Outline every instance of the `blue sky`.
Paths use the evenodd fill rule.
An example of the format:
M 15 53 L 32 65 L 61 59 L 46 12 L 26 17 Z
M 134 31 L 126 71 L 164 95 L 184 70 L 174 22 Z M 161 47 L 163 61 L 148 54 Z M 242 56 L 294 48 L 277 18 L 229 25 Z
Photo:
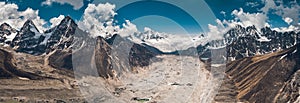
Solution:
M 42 5 L 42 2 L 46 1 L 44 0 L 3 0 L 1 1 L 5 1 L 9 3 L 14 3 L 18 5 L 19 6 L 19 10 L 22 11 L 26 10 L 27 8 L 31 8 L 35 10 L 39 10 L 39 16 L 47 21 L 49 21 L 51 18 L 56 17 L 60 15 L 68 15 L 72 17 L 74 19 L 79 20 L 81 17 L 84 11 L 87 6 L 88 3 L 90 3 L 90 1 L 84 1 L 84 6 L 78 10 L 74 10 L 72 5 L 66 3 L 64 4 L 55 3 L 55 2 L 51 5 L 50 6 L 46 5 Z
M 191 32 L 196 33 L 208 30 L 207 24 L 217 25 L 215 19 L 226 20 L 234 20 L 237 16 L 232 15 L 232 11 L 243 9 L 243 13 L 264 13 L 261 9 L 266 6 L 267 1 L 266 3 L 261 0 L 159 0 L 172 5 L 169 7 L 158 5 L 149 5 L 148 11 L 144 9 L 134 8 L 123 8 L 127 5 L 140 0 L 74 0 L 77 1 L 82 1 L 83 5 L 79 7 L 75 8 L 74 4 L 68 3 L 69 2 L 62 3 L 58 2 L 54 2 L 50 5 L 41 5 L 46 0 L 1 0 L 7 3 L 13 3 L 19 6 L 19 11 L 23 11 L 28 8 L 32 8 L 34 10 L 39 10 L 39 16 L 47 22 L 52 18 L 61 15 L 68 15 L 72 17 L 75 21 L 79 21 L 83 14 L 85 9 L 89 3 L 104 3 L 108 2 L 116 5 L 116 10 L 118 14 L 116 20 L 119 22 L 123 23 L 125 19 L 129 19 L 133 23 L 136 25 L 139 30 L 143 30 L 144 27 L 149 27 L 156 31 L 177 34 L 182 34 Z M 285 27 L 290 26 L 284 20 L 288 14 L 276 14 L 277 11 L 268 10 L 265 14 L 269 19 L 265 21 L 273 27 Z M 277 6 L 282 5 L 287 7 L 293 8 L 289 1 L 285 0 L 283 3 L 275 2 Z M 160 9 L 154 13 L 149 13 L 155 8 Z M 65 1 L 63 0 L 48 0 L 51 1 Z M 172 6 L 177 7 L 179 10 L 172 8 Z M 148 5 L 141 5 L 141 7 L 145 7 Z M 295 22 L 299 22 L 299 18 L 297 21 L 293 20 Z M 185 30 L 191 28 L 194 30 Z M 295 2 L 297 2 L 299 6 L 299 0 Z M 67 1 L 72 1 L 70 0 L 64 0 Z M 299 11 L 297 15 L 299 16 Z M 133 6 L 136 7 L 137 5 Z

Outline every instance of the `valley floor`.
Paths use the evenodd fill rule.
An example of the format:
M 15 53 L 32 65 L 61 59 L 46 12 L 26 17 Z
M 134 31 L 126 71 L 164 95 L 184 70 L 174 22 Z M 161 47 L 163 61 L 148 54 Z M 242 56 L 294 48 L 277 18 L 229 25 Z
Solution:
M 151 65 L 144 67 L 135 67 L 136 72 L 125 72 L 117 79 L 104 79 L 100 77 L 92 77 L 74 78 L 69 76 L 71 72 L 55 69 L 47 65 L 47 61 L 43 61 L 43 57 L 38 57 L 30 55 L 15 53 L 15 59 L 19 69 L 28 72 L 37 74 L 45 78 L 38 80 L 32 80 L 25 78 L 0 79 L 0 102 L 20 101 L 31 102 L 41 102 L 41 103 L 62 101 L 66 102 L 81 103 L 85 102 L 96 103 L 102 102 L 109 103 L 138 103 L 142 102 L 151 103 L 207 103 L 213 101 L 218 89 L 221 84 L 222 76 L 224 72 L 218 72 L 213 70 L 221 70 L 223 69 L 212 67 L 208 69 L 206 64 L 202 62 L 197 57 L 185 56 L 165 55 L 157 56 L 161 61 L 151 63 Z
M 83 95 L 87 97 L 90 102 L 96 102 L 119 103 L 130 103 L 139 102 L 143 101 L 151 103 L 186 103 L 184 102 L 193 103 L 204 103 L 211 102 L 216 92 L 215 89 L 217 88 L 218 84 L 217 80 L 214 80 L 210 72 L 205 68 L 205 64 L 201 62 L 198 58 L 189 57 L 185 56 L 179 56 L 165 55 L 163 56 L 158 56 L 163 60 L 160 62 L 153 62 L 150 66 L 143 68 L 137 68 L 138 73 L 126 73 L 117 80 L 108 80 L 108 84 L 100 78 L 91 77 L 87 77 L 80 80 L 79 81 L 80 88 Z

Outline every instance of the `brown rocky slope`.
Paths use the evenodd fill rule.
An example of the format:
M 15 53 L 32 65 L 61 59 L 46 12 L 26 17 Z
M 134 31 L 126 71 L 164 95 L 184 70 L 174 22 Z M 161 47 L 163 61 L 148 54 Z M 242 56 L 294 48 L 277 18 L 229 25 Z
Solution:
M 254 102 L 259 103 L 268 103 L 273 102 L 277 103 L 288 102 L 296 102 L 299 97 L 299 87 L 300 81 L 299 77 L 300 67 L 300 54 L 299 47 L 300 49 L 300 44 L 296 44 L 298 45 L 292 47 L 288 49 L 277 52 L 259 56 L 249 57 L 237 60 L 227 64 L 226 76 L 229 82 L 224 82 L 221 88 L 225 86 L 231 86 L 231 89 L 224 90 L 219 92 L 218 97 L 216 101 L 219 102 L 224 101 L 227 97 L 235 98 L 229 102 L 236 102 L 238 101 L 254 103 Z M 223 95 L 223 99 L 219 98 Z

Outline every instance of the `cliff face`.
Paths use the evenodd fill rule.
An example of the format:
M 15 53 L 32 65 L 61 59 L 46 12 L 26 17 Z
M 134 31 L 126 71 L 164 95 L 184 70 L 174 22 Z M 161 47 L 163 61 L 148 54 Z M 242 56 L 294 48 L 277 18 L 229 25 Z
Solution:
M 235 101 L 247 101 L 252 103 L 255 102 L 259 103 L 280 102 L 295 102 L 299 95 L 295 88 L 299 87 L 299 78 L 300 54 L 299 50 L 300 46 L 298 43 L 297 45 L 285 50 L 264 55 L 245 58 L 237 60 L 232 62 L 227 65 L 227 71 L 226 69 L 227 78 L 233 83 L 223 83 L 223 87 L 227 84 L 231 85 L 236 88 L 234 92 L 238 92 L 234 95 L 237 100 Z
M 106 78 L 113 77 L 112 59 L 112 57 L 110 56 L 111 48 L 108 43 L 106 43 L 104 39 L 100 37 L 99 38 L 98 36 L 96 45 L 95 50 L 95 62 L 98 72 L 100 76 Z

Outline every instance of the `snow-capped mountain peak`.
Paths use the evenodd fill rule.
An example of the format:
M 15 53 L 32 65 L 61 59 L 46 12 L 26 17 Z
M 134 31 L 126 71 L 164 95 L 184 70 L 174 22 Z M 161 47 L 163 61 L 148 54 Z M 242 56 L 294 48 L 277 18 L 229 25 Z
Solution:
M 29 30 L 35 33 L 40 33 L 40 32 L 35 25 L 32 20 L 27 20 L 24 24 L 22 28 L 21 27 L 21 32 L 25 30 Z
M 4 23 L 0 25 L 0 30 L 3 31 L 16 32 L 17 30 L 13 28 L 8 24 L 6 23 Z
M 5 43 L 9 43 L 13 40 L 16 35 L 18 31 L 10 26 L 9 24 L 5 23 L 4 23 L 0 25 L 0 42 Z
M 77 25 L 73 19 L 69 16 L 66 16 L 60 23 L 57 27 L 59 28 L 66 27 L 70 28 L 71 27 L 77 27 Z
M 41 54 L 43 52 L 42 47 L 39 46 L 39 45 L 45 37 L 42 33 L 39 32 L 39 31 L 33 22 L 34 21 L 28 20 L 24 23 L 24 24 L 20 31 L 19 31 L 15 37 L 12 41 L 11 46 L 13 46 L 16 51 L 20 51 L 31 54 Z
M 51 50 L 56 48 L 59 49 L 69 48 L 70 47 L 72 42 L 74 39 L 73 35 L 75 34 L 76 30 L 78 31 L 79 29 L 77 25 L 73 19 L 71 17 L 67 16 L 60 22 L 60 24 L 51 29 L 45 32 L 46 38 L 43 43 L 47 42 L 47 48 L 51 48 Z
M 169 34 L 157 32 L 147 27 L 145 27 L 143 32 L 137 33 L 135 36 L 143 41 L 150 41 L 148 40 L 153 41 L 157 41 L 162 40 L 168 38 L 168 36 Z

